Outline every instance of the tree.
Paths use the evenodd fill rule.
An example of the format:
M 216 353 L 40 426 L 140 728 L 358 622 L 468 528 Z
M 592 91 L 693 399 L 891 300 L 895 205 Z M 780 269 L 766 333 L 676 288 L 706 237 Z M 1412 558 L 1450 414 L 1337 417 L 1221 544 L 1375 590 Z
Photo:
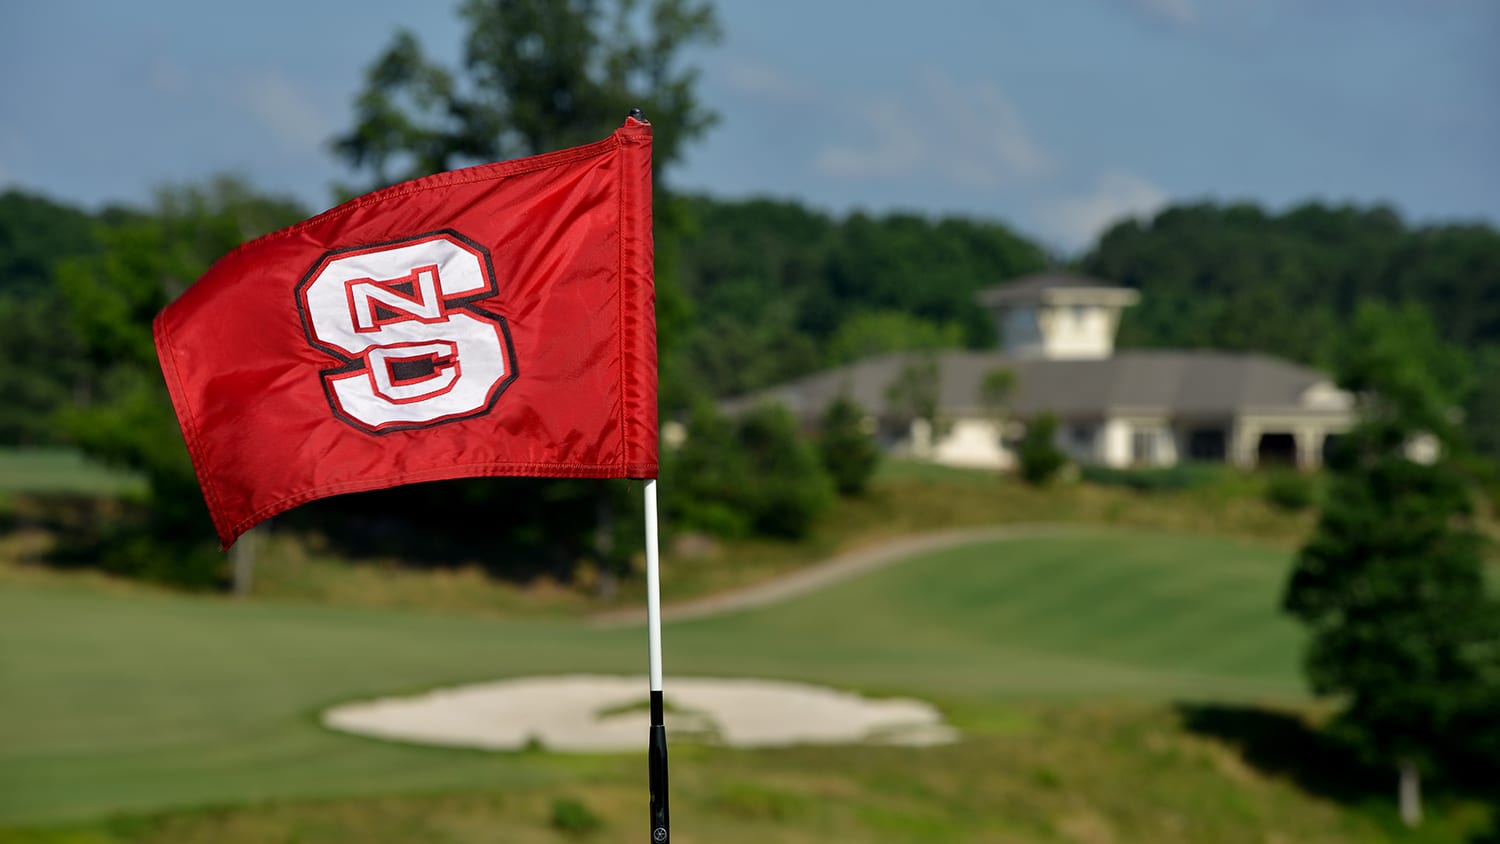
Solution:
M 695 403 L 685 427 L 685 437 L 680 446 L 663 450 L 661 468 L 664 486 L 674 493 L 663 497 L 662 503 L 671 525 L 728 538 L 742 537 L 751 533 L 751 520 L 740 499 L 741 483 L 752 471 L 747 458 L 737 441 L 733 423 L 717 412 L 711 402 L 705 400 Z
M 957 322 L 941 324 L 915 316 L 905 311 L 883 309 L 855 313 L 844 319 L 828 345 L 827 362 L 833 365 L 840 365 L 866 358 L 897 351 L 954 349 L 963 346 L 963 329 Z
M 1459 735 L 1460 725 L 1472 722 L 1478 706 L 1495 700 L 1500 676 L 1500 632 L 1495 623 L 1497 607 L 1485 590 L 1481 544 L 1472 513 L 1472 483 L 1462 470 L 1463 440 L 1453 412 L 1463 397 L 1462 357 L 1439 339 L 1429 317 L 1420 310 L 1367 305 L 1360 310 L 1339 355 L 1339 383 L 1359 396 L 1361 419 L 1330 457 L 1331 483 L 1315 533 L 1300 552 L 1286 588 L 1283 606 L 1312 629 L 1305 670 L 1316 693 L 1341 696 L 1346 702 L 1334 729 L 1372 761 L 1395 768 L 1403 818 L 1411 825 L 1420 819 L 1420 776 L 1438 770 L 1461 743 L 1495 741 L 1496 721 L 1486 718 L 1490 735 Z M 1422 436 L 1435 436 L 1442 449 L 1434 461 L 1412 460 L 1411 442 Z
M 1050 413 L 1042 413 L 1031 420 L 1018 447 L 1017 453 L 1022 478 L 1031 485 L 1041 486 L 1050 483 L 1067 462 L 1067 458 L 1056 445 L 1058 422 L 1056 416 Z
M 0 405 L 0 445 L 34 445 L 58 442 L 62 438 L 52 418 L 54 413 L 78 398 L 85 381 L 85 369 L 81 349 L 82 344 L 66 317 L 65 307 L 54 291 L 26 297 L 0 296 L 0 345 L 0 394 L 6 398 Z
M 68 258 L 97 253 L 99 247 L 94 234 L 96 219 L 86 212 L 17 190 L 0 192 L 0 326 L 0 393 L 0 443 L 26 445 L 56 442 L 60 437 L 51 417 L 55 411 L 82 397 L 86 375 L 81 344 L 65 314 L 65 308 L 52 281 L 57 264 Z
M 96 220 L 85 211 L 57 203 L 44 197 L 13 189 L 0 193 L 0 294 L 22 299 L 50 291 L 53 271 L 61 258 L 77 255 L 98 253 L 98 246 L 94 234 Z
M 674 494 L 664 500 L 671 516 L 685 526 L 732 538 L 751 534 L 786 539 L 800 539 L 810 531 L 817 518 L 833 503 L 833 486 L 810 445 L 799 435 L 795 419 L 785 407 L 774 404 L 761 405 L 732 420 L 725 419 L 707 402 L 700 402 L 694 410 L 682 446 L 665 454 L 663 473 Z
M 843 219 L 791 202 L 760 199 L 728 201 L 693 195 L 680 200 L 689 223 L 678 241 L 682 288 L 695 310 L 693 322 L 676 325 L 684 334 L 677 347 L 663 357 L 663 368 L 677 368 L 707 396 L 741 395 L 830 366 L 884 353 L 957 347 L 988 348 L 994 345 L 994 320 L 975 298 L 977 289 L 1046 266 L 1043 250 L 997 223 L 949 219 L 933 220 L 905 213 L 876 217 L 856 213 Z
M 988 371 L 983 378 L 980 388 L 980 404 L 998 419 L 1005 415 L 1006 407 L 1017 385 L 1017 378 L 1014 370 L 1007 367 L 1002 367 Z
M 1465 408 L 1465 427 L 1470 432 L 1475 451 L 1490 462 L 1493 467 L 1500 468 L 1500 344 L 1481 349 L 1475 357 L 1475 388 Z
M 798 539 L 807 535 L 818 518 L 833 502 L 833 487 L 811 445 L 800 436 L 795 418 L 785 406 L 767 403 L 740 417 L 736 425 L 737 444 L 747 453 L 751 474 L 741 480 L 743 499 L 754 529 L 759 534 L 788 539 Z
M 110 570 L 196 586 L 218 584 L 223 574 L 210 521 L 159 370 L 151 329 L 152 318 L 221 256 L 244 241 L 306 216 L 293 201 L 258 195 L 242 183 L 225 177 L 207 185 L 161 189 L 151 212 L 122 215 L 99 233 L 100 253 L 67 260 L 57 269 L 57 287 L 89 368 L 88 401 L 61 409 L 55 419 L 71 440 L 97 459 L 138 470 L 148 479 L 147 515 L 142 523 L 107 527 L 100 536 L 75 538 L 93 544 L 75 549 Z
M 818 448 L 822 464 L 831 477 L 838 493 L 844 496 L 856 496 L 864 493 L 879 463 L 881 453 L 870 432 L 865 429 L 866 413 L 860 406 L 848 397 L 841 396 L 829 405 L 821 420 Z
M 579 145 L 605 136 L 621 123 L 630 107 L 641 107 L 652 122 L 663 127 L 654 140 L 657 176 L 677 161 L 686 145 L 701 136 L 717 118 L 696 99 L 697 70 L 680 66 L 684 50 L 718 40 L 720 32 L 711 6 L 696 0 L 620 0 L 465 0 L 458 10 L 468 29 L 461 67 L 456 71 L 429 60 L 413 33 L 402 29 L 366 72 L 366 85 L 356 101 L 356 126 L 333 141 L 334 152 L 381 184 L 475 163 L 513 158 Z
M 939 421 L 938 416 L 941 388 L 941 370 L 936 355 L 928 351 L 907 357 L 896 377 L 887 385 L 885 396 L 890 411 L 898 422 L 911 428 L 917 420 L 926 424 L 929 438 L 937 437 Z

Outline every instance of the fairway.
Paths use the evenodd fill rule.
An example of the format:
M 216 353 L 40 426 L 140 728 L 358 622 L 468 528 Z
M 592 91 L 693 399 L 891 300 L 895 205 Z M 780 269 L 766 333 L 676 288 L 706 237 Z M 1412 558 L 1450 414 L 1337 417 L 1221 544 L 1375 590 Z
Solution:
M 100 495 L 106 496 L 141 492 L 144 488 L 144 481 L 139 475 L 105 466 L 86 458 L 77 450 L 58 448 L 0 448 L 0 493 Z
M 646 661 L 642 629 L 597 630 L 581 622 L 507 621 L 160 595 L 123 595 L 60 587 L 25 586 L 0 592 L 0 825 L 97 817 L 105 813 L 247 803 L 273 799 L 509 788 L 602 776 L 638 762 L 634 757 L 491 754 L 391 744 L 328 732 L 316 725 L 317 712 L 333 703 L 510 676 L 580 672 L 639 675 Z M 802 680 L 873 692 L 911 695 L 971 714 L 1015 700 L 1185 699 L 1250 700 L 1299 698 L 1298 632 L 1275 611 L 1287 561 L 1285 553 L 1216 539 L 1100 533 L 983 543 L 923 556 L 773 607 L 668 626 L 664 639 L 667 696 L 674 676 L 759 676 Z
M 987 698 L 1172 697 L 1250 700 L 1299 698 L 1304 690 L 1298 665 L 1301 631 L 1276 610 L 1288 559 L 1283 552 L 1221 539 L 1103 532 L 985 542 L 932 553 L 775 607 L 672 627 L 673 669 L 702 673 L 748 673 L 843 684 L 895 693 Z M 746 644 L 726 651 L 728 641 Z

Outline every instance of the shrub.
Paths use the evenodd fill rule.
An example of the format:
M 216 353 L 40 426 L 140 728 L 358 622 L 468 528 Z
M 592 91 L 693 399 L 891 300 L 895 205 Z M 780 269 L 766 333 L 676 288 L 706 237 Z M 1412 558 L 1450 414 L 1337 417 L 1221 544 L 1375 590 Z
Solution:
M 1136 469 L 1122 469 L 1099 466 L 1086 466 L 1081 469 L 1080 475 L 1083 480 L 1104 486 L 1122 487 L 1144 492 L 1187 490 L 1209 487 L 1219 481 L 1224 471 L 1222 467 L 1211 465 L 1186 463 L 1167 467 Z
M 863 494 L 879 463 L 880 453 L 871 435 L 862 428 L 865 416 L 863 409 L 850 399 L 841 396 L 830 405 L 821 422 L 821 434 L 818 444 L 819 456 L 840 495 L 855 496 Z
M 551 813 L 551 824 L 553 828 L 571 835 L 586 835 L 603 827 L 603 821 L 580 801 L 572 798 L 557 798 L 552 802 Z
M 1293 512 L 1299 512 L 1307 509 L 1315 503 L 1315 491 L 1312 478 L 1296 471 L 1283 471 L 1272 474 L 1266 486 L 1264 495 L 1267 502 L 1281 509 Z
M 1068 458 L 1056 447 L 1057 418 L 1049 413 L 1043 413 L 1031 421 L 1019 445 L 1018 452 L 1021 474 L 1024 480 L 1034 485 L 1048 484 L 1066 464 Z
M 832 484 L 812 448 L 799 436 L 794 418 L 787 409 L 779 405 L 764 405 L 741 417 L 736 427 L 738 444 L 745 450 L 751 472 L 739 480 L 745 507 L 756 533 L 782 538 L 795 539 L 806 535 L 817 518 L 833 503 Z
M 805 536 L 815 521 L 834 501 L 833 485 L 812 447 L 799 435 L 794 418 L 783 406 L 769 405 L 751 410 L 731 423 L 708 406 L 698 407 L 689 423 L 686 441 L 665 459 L 664 471 L 674 492 L 665 499 L 678 526 L 732 538 L 749 534 L 795 539 Z

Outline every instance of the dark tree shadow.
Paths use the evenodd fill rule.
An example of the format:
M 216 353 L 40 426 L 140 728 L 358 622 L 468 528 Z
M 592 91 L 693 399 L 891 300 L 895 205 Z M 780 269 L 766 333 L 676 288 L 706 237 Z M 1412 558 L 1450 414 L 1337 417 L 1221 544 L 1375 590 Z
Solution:
M 1185 729 L 1235 748 L 1247 763 L 1266 775 L 1289 780 L 1307 793 L 1348 805 L 1378 806 L 1390 814 L 1390 822 L 1395 823 L 1396 771 L 1370 763 L 1330 732 L 1318 729 L 1301 713 L 1264 707 L 1211 704 L 1178 703 L 1176 709 Z M 1495 783 L 1500 781 L 1500 771 L 1484 748 L 1475 747 L 1453 752 L 1443 776 L 1424 779 L 1424 789 L 1431 798 L 1438 795 L 1490 805 L 1497 797 Z M 1500 844 L 1500 803 L 1491 808 L 1490 829 L 1473 831 L 1472 844 Z M 1472 736 L 1476 732 L 1460 730 L 1460 734 Z
M 1344 803 L 1356 803 L 1383 796 L 1394 788 L 1394 775 L 1369 765 L 1344 744 L 1312 726 L 1298 713 L 1267 708 L 1216 704 L 1179 703 L 1176 708 L 1185 728 L 1235 748 L 1246 762 L 1263 773 L 1291 781 L 1307 792 Z
M 333 552 L 345 557 L 398 559 L 405 565 L 424 569 L 478 565 L 495 577 L 524 582 L 543 575 L 567 582 L 578 560 L 598 557 L 601 508 L 606 509 L 610 526 L 627 534 L 634 526 L 633 501 L 621 496 L 629 491 L 623 482 L 528 478 L 477 478 L 408 485 L 389 489 L 335 496 L 309 503 L 277 516 L 277 529 L 318 534 Z M 623 539 L 610 545 L 619 554 L 635 547 Z

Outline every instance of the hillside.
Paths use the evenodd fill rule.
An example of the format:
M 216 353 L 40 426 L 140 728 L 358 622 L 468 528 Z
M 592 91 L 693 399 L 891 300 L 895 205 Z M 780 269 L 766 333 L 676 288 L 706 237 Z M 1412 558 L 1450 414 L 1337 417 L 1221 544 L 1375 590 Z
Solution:
M 1300 634 L 1274 608 L 1287 554 L 1261 545 L 1151 533 L 1093 532 L 972 545 L 921 557 L 771 608 L 667 626 L 668 700 L 673 676 L 776 676 L 935 701 L 964 738 L 950 747 L 742 750 L 674 744 L 674 817 L 689 840 L 1257 842 L 1266 840 L 1374 842 L 1406 840 L 1364 775 L 1332 752 L 1287 754 L 1287 740 L 1305 749 L 1321 741 L 1308 732 L 1296 656 Z M 313 721 L 318 709 L 341 701 L 503 676 L 582 671 L 639 675 L 645 656 L 640 628 L 606 630 L 566 621 L 459 618 L 417 613 L 103 590 L 76 582 L 11 585 L 0 592 L 0 641 L 6 642 L 7 720 L 0 724 L 0 842 L 261 842 L 272 831 L 306 841 L 490 840 L 498 827 L 520 840 L 559 841 L 558 803 L 576 803 L 607 830 L 629 830 L 641 806 L 643 769 L 636 755 L 567 757 L 428 749 L 326 732 Z M 1456 841 L 1484 815 L 1440 795 L 1422 841 Z

